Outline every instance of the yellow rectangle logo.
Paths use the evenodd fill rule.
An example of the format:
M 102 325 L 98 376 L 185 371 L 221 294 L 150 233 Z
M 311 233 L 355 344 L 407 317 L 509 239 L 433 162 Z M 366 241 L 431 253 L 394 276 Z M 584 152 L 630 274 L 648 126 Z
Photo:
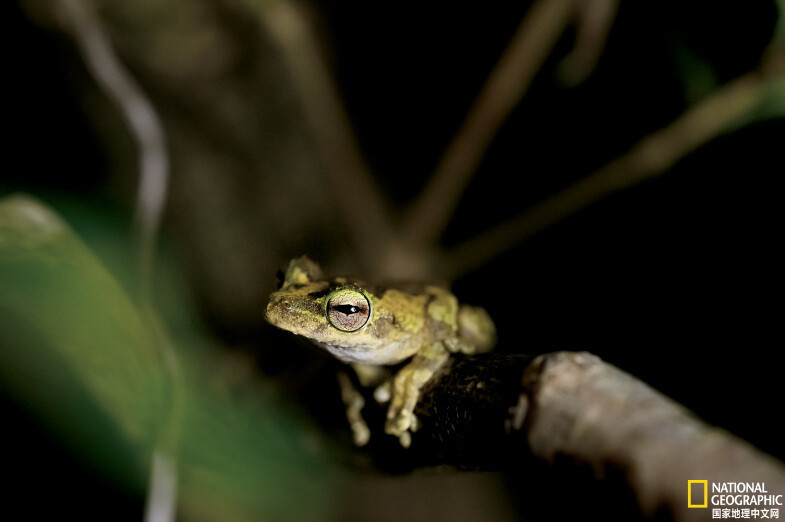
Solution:
M 708 508 L 708 480 L 688 480 L 688 495 L 687 493 L 688 508 Z M 693 503 L 693 485 L 697 484 L 702 485 L 703 492 L 702 497 L 702 504 Z M 700 495 L 695 495 L 696 501 L 699 501 Z

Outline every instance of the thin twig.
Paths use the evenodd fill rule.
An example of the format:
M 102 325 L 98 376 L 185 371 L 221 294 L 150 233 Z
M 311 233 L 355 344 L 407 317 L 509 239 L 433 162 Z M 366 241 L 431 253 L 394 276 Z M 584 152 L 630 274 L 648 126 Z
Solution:
M 135 216 L 135 223 L 138 236 L 140 307 L 143 317 L 155 338 L 157 346 L 170 373 L 172 397 L 168 422 L 164 428 L 152 457 L 148 501 L 145 519 L 151 522 L 165 522 L 174 520 L 176 504 L 176 486 L 177 468 L 173 457 L 179 436 L 183 410 L 183 379 L 180 362 L 174 347 L 157 319 L 152 301 L 153 273 L 156 247 L 169 181 L 169 157 L 162 123 L 153 105 L 117 55 L 99 20 L 81 0 L 60 0 L 61 13 L 65 16 L 88 69 L 98 85 L 122 114 L 132 138 L 137 144 L 139 159 L 139 180 Z
M 404 243 L 419 248 L 435 244 L 448 222 L 471 177 L 476 170 L 498 130 L 524 95 L 541 66 L 572 17 L 574 0 L 538 0 L 531 7 L 485 84 L 457 134 L 449 145 L 429 181 L 408 212 L 404 224 L 403 233 Z
M 763 100 L 772 81 L 756 73 L 750 73 L 731 82 L 697 105 L 688 110 L 668 126 L 649 135 L 632 147 L 630 151 L 588 176 L 578 181 L 561 192 L 527 210 L 518 216 L 456 247 L 448 252 L 443 266 L 448 267 L 453 277 L 482 265 L 527 238 L 577 212 L 607 195 L 663 173 L 679 160 L 698 147 L 734 127 Z

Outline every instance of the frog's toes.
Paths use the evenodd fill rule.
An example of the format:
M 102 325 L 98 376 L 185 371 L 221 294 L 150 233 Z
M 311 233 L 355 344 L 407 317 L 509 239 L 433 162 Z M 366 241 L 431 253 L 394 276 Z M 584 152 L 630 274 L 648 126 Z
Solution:
M 405 417 L 401 416 L 397 416 L 392 418 L 388 418 L 385 425 L 385 432 L 389 434 L 397 436 L 399 435 L 408 429 L 409 421 Z
M 391 435 L 397 436 L 402 447 L 407 448 L 411 445 L 411 434 L 419 429 L 420 424 L 416 416 L 412 413 L 400 412 L 397 416 L 387 420 L 385 427 L 385 432 Z
M 352 424 L 353 439 L 356 446 L 360 447 L 366 445 L 370 438 L 370 431 L 365 423 L 359 424 Z
M 406 410 L 401 410 L 396 413 L 391 409 L 388 413 L 388 418 L 385 427 L 386 433 L 393 435 L 400 436 L 400 435 L 418 424 L 412 411 Z
M 413 414 L 412 413 L 411 419 L 411 423 L 409 429 L 412 432 L 417 432 L 420 427 L 420 423 L 417 416 Z
M 391 381 L 387 381 L 379 386 L 374 390 L 373 396 L 377 403 L 382 404 L 389 402 L 391 398 Z

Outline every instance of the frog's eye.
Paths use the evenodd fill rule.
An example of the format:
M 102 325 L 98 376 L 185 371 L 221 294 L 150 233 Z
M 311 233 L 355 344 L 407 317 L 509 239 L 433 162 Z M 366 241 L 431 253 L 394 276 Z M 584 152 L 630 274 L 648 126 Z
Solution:
M 368 321 L 370 317 L 371 308 L 369 300 L 362 293 L 355 291 L 346 291 L 338 294 L 330 298 L 327 304 L 326 313 L 329 323 L 339 330 L 347 332 L 352 332 L 360 330 Z

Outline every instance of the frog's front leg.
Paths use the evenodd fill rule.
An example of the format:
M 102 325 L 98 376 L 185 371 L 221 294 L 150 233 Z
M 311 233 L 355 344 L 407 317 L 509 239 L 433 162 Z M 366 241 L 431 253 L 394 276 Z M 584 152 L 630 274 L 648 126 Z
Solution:
M 411 444 L 411 434 L 416 428 L 414 413 L 421 389 L 447 360 L 450 354 L 440 341 L 425 347 L 413 357 L 409 363 L 398 371 L 392 381 L 392 396 L 391 403 L 387 412 L 386 433 L 397 436 L 402 446 L 407 447 Z

